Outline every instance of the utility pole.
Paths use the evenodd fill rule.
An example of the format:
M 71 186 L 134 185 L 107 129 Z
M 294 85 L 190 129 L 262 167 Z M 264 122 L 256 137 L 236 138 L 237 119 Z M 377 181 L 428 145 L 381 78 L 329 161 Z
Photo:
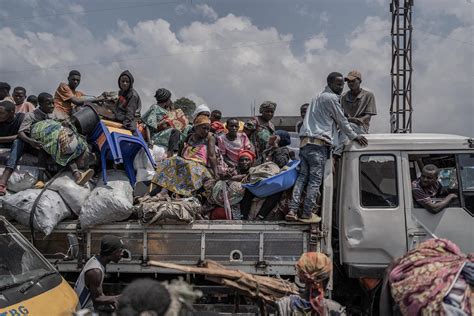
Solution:
M 414 4 L 414 0 L 392 0 L 390 7 L 390 11 L 392 14 L 392 26 L 391 30 L 392 44 L 391 84 L 391 100 L 390 115 L 391 133 L 412 133 L 412 115 L 413 111 L 412 104 L 412 31 L 412 8 Z

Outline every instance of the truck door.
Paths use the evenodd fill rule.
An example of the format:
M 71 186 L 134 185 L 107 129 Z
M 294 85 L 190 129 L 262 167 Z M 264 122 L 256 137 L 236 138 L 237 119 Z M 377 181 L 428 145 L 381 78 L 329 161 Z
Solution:
M 407 250 L 406 231 L 400 153 L 395 151 L 388 153 L 374 153 L 348 152 L 344 154 L 342 170 L 341 189 L 339 194 L 340 228 L 341 261 L 350 277 L 381 277 L 386 266 L 395 258 L 404 254 Z
M 405 200 L 407 213 L 407 235 L 409 248 L 415 247 L 418 243 L 430 238 L 444 238 L 453 241 L 466 253 L 470 253 L 474 251 L 474 160 L 474 153 L 460 153 L 456 154 L 450 153 L 421 153 L 405 154 L 404 163 L 404 168 L 407 180 L 405 186 L 411 190 L 411 183 L 420 177 L 423 166 L 429 164 L 435 164 L 440 170 L 438 180 L 442 188 L 434 200 L 441 200 L 449 193 L 454 193 L 459 197 L 454 200 L 443 210 L 436 214 L 429 212 L 415 201 L 411 191 L 407 191 L 407 196 Z

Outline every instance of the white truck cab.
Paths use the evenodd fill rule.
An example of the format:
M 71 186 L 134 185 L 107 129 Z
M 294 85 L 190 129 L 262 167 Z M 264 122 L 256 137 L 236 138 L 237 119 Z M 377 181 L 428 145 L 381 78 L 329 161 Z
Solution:
M 332 241 L 338 240 L 339 261 L 350 278 L 368 277 L 380 278 L 388 264 L 408 251 L 424 240 L 431 238 L 445 238 L 454 242 L 466 253 L 474 252 L 474 151 L 471 138 L 461 136 L 434 134 L 366 134 L 369 143 L 368 147 L 362 147 L 354 142 L 346 146 L 335 173 L 334 189 L 324 193 L 323 197 L 331 200 L 323 202 L 323 217 L 323 222 L 328 228 L 330 223 L 335 223 L 335 230 L 338 234 Z M 422 167 L 427 164 L 435 164 L 440 170 L 439 180 L 443 188 L 452 193 L 459 197 L 439 213 L 433 214 L 416 203 L 413 198 L 411 183 L 420 176 Z M 326 169 L 325 190 L 329 189 L 333 181 L 331 171 Z M 336 194 L 334 206 L 330 203 L 333 199 L 332 192 Z M 330 246 L 326 243 L 326 250 L 332 254 Z

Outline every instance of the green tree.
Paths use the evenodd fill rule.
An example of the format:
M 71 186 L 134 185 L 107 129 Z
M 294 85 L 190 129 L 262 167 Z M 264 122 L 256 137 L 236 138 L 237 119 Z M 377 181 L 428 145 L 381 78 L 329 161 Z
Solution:
M 174 102 L 175 109 L 176 108 L 181 109 L 188 118 L 189 119 L 191 120 L 192 119 L 192 115 L 194 112 L 196 108 L 196 103 L 192 100 L 185 97 L 183 97 L 178 99 Z

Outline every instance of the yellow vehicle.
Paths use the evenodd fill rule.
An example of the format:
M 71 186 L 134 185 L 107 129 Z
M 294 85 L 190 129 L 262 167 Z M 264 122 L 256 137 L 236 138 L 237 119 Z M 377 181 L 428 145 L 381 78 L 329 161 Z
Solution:
M 7 221 L 4 217 L 0 216 L 0 316 L 41 315 L 72 315 L 76 308 L 78 301 L 76 293 L 62 277 L 56 269 L 30 244 L 26 238 Z

